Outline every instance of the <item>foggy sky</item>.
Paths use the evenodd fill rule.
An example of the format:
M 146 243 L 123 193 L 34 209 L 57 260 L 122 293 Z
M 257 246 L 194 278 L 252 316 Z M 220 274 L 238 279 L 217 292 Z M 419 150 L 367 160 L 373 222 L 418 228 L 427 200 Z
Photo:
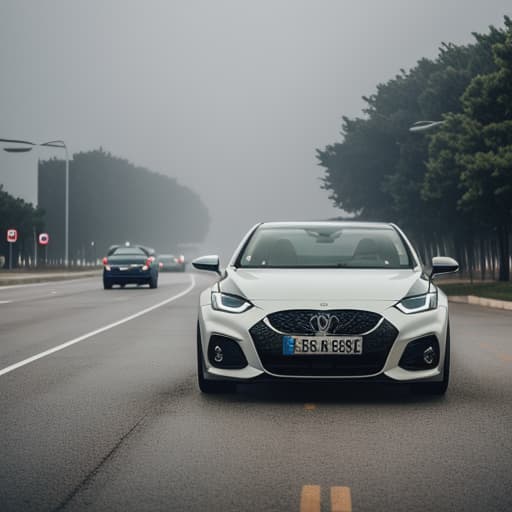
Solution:
M 339 214 L 320 187 L 321 168 L 316 165 L 315 150 L 340 139 L 341 115 L 356 116 L 364 105 L 360 96 L 373 94 L 376 85 L 393 77 L 402 68 L 409 69 L 421 57 L 435 58 L 440 42 L 469 43 L 472 31 L 485 32 L 490 23 L 502 27 L 504 14 L 511 14 L 510 1 L 410 0 L 253 0 L 143 0 L 0 0 L 0 138 L 24 138 L 36 141 L 64 139 L 72 152 L 103 148 L 134 163 L 177 178 L 179 182 L 196 190 L 211 212 L 212 224 L 205 250 L 229 252 L 252 224 L 264 220 L 321 219 Z M 0 181 L 9 193 L 36 202 L 36 161 L 56 154 L 43 149 L 22 155 L 0 152 Z

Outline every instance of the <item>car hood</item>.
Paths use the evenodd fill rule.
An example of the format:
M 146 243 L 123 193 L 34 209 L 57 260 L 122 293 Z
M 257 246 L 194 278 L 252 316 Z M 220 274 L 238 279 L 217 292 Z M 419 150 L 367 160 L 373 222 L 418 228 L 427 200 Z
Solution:
M 384 269 L 238 269 L 228 268 L 224 279 L 220 283 L 221 291 L 242 296 L 252 301 L 332 301 L 340 302 L 355 301 L 398 301 L 408 294 L 409 290 L 413 287 L 426 291 L 429 284 L 421 279 L 421 271 L 409 269 L 390 270 Z M 423 281 L 422 286 L 418 287 L 418 280 Z

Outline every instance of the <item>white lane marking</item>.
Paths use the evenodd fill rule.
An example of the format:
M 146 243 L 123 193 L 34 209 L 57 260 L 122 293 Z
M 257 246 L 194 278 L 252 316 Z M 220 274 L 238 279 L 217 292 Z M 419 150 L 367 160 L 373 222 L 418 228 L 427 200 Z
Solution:
M 67 279 L 52 280 L 41 282 L 33 283 L 23 283 L 12 285 L 0 285 L 0 291 L 21 288 L 35 287 L 48 285 L 65 284 L 71 283 L 71 284 L 87 280 L 97 279 L 96 275 L 95 276 L 87 277 Z M 97 275 L 101 278 L 101 273 Z
M 53 291 L 49 294 L 47 294 L 39 296 L 33 296 L 22 299 L 10 300 L 0 300 L 0 305 L 3 304 L 10 304 L 15 303 L 32 301 L 39 300 L 49 297 L 54 297 L 57 293 L 57 291 Z
M 4 375 L 40 359 L 80 342 L 106 331 L 128 322 L 176 300 L 188 294 L 196 285 L 195 276 L 189 273 L 191 284 L 183 291 L 167 299 L 127 317 L 90 332 L 64 343 L 11 365 L 5 368 L 0 370 L 0 376 Z

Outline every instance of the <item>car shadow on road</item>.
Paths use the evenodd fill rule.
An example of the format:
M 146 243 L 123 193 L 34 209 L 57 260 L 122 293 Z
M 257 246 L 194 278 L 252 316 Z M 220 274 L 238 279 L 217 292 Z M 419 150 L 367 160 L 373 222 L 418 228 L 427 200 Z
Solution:
M 112 289 L 108 290 L 108 292 L 112 293 L 118 291 L 116 292 L 143 291 L 147 291 L 151 288 L 146 284 L 141 285 L 137 285 L 127 284 L 129 285 L 121 286 L 117 285 L 113 285 Z
M 213 399 L 241 403 L 317 403 L 340 404 L 381 404 L 386 405 L 395 404 L 442 403 L 445 397 L 432 395 L 414 394 L 408 385 L 400 385 L 376 383 L 300 383 L 296 384 L 292 383 L 263 383 L 247 385 L 241 384 L 237 385 L 237 392 L 218 396 Z

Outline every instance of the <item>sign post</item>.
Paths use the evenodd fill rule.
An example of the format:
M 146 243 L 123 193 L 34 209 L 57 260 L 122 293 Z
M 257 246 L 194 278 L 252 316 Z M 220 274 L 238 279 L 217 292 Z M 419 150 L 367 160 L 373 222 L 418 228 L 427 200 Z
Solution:
M 38 258 L 37 247 L 36 230 L 34 226 L 33 229 L 33 240 L 34 254 L 34 258 L 33 267 L 36 268 L 37 266 Z
M 7 241 L 9 244 L 9 270 L 13 269 L 12 268 L 12 247 L 15 242 L 16 244 L 16 242 L 18 238 L 18 234 L 17 230 L 13 228 L 9 228 L 7 231 Z

